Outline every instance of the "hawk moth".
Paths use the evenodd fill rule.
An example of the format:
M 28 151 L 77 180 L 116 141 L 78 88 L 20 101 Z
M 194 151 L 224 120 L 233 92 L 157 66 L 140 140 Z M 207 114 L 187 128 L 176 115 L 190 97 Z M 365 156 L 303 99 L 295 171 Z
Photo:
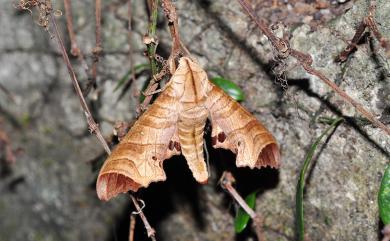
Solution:
M 279 148 L 272 134 L 251 114 L 218 87 L 209 81 L 206 73 L 198 64 L 188 57 L 181 57 L 179 61 L 178 67 L 163 91 L 149 108 L 135 123 L 105 162 L 100 171 L 97 182 L 97 192 L 99 199 L 108 200 L 120 193 L 130 191 L 136 191 L 142 187 L 146 187 L 152 182 L 162 181 L 166 179 L 163 167 L 163 161 L 175 155 L 183 154 L 194 177 L 199 183 L 207 183 L 208 173 L 203 154 L 203 141 L 204 129 L 207 118 L 209 118 L 212 126 L 212 147 L 228 149 L 237 154 L 236 163 L 238 167 L 247 166 L 251 168 L 260 168 L 266 166 L 278 168 L 280 164 Z

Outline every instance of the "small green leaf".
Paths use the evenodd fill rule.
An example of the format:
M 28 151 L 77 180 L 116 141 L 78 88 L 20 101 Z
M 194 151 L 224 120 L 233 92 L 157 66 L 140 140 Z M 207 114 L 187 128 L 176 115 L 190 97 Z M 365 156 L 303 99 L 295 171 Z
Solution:
M 123 86 L 126 81 L 130 78 L 131 73 L 131 69 L 129 70 L 128 70 L 126 74 L 119 80 L 115 88 L 114 87 L 114 92 L 118 90 L 121 86 Z M 134 66 L 134 68 L 135 74 L 139 74 L 138 73 L 145 70 L 149 68 L 150 65 L 148 64 L 141 64 Z
M 235 229 L 236 233 L 241 233 L 246 227 L 250 219 L 250 216 L 240 207 L 237 213 L 235 220 Z M 257 191 L 255 191 L 248 195 L 245 199 L 245 201 L 251 209 L 254 209 L 255 205 Z
M 222 77 L 215 77 L 209 80 L 222 89 L 231 97 L 237 101 L 243 101 L 245 98 L 245 96 L 242 90 L 233 82 Z
M 334 128 L 344 119 L 341 118 L 333 119 L 331 124 L 316 140 L 311 146 L 306 156 L 302 169 L 301 169 L 299 178 L 296 191 L 296 215 L 297 223 L 298 241 L 304 241 L 304 216 L 303 197 L 305 181 L 305 176 L 314 154 L 317 147 L 323 138 L 328 132 Z M 327 120 L 324 122 L 327 122 L 331 119 L 327 118 L 322 118 L 322 120 Z
M 379 210 L 380 215 L 381 219 L 385 225 L 386 225 L 390 224 L 390 164 L 388 164 L 381 182 L 381 184 L 378 196 Z

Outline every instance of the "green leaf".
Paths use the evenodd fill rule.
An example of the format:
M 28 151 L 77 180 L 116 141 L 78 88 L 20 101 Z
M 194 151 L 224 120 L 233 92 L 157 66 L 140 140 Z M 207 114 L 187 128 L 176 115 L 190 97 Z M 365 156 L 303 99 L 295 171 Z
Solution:
M 250 219 L 250 216 L 240 207 L 237 213 L 235 220 L 235 229 L 236 233 L 241 233 L 246 227 Z M 255 205 L 257 191 L 255 191 L 248 195 L 245 199 L 245 201 L 251 209 L 254 209 Z
M 305 181 L 305 175 L 310 164 L 313 156 L 317 148 L 317 147 L 323 138 L 325 136 L 343 120 L 342 118 L 340 118 L 333 120 L 333 121 L 329 127 L 321 134 L 311 146 L 308 152 L 303 165 L 302 169 L 301 169 L 296 192 L 296 212 L 297 224 L 298 240 L 303 241 L 304 239 L 304 216 L 303 197 Z
M 131 72 L 131 68 L 118 82 L 115 88 L 114 87 L 114 92 L 118 90 L 121 86 L 123 86 L 126 81 L 130 78 Z M 134 66 L 135 75 L 149 68 L 151 66 L 148 64 L 141 64 Z
M 381 184 L 378 196 L 379 211 L 381 219 L 385 225 L 386 225 L 390 224 L 390 164 L 388 164 L 381 182 Z
M 243 101 L 245 98 L 245 96 L 242 90 L 233 82 L 222 77 L 215 77 L 209 80 L 222 89 L 231 97 L 237 101 Z

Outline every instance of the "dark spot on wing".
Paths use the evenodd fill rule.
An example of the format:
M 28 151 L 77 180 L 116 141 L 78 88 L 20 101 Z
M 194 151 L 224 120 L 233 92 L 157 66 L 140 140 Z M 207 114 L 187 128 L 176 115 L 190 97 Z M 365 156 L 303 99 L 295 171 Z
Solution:
M 175 141 L 174 146 L 177 151 L 181 151 L 181 148 L 180 143 L 176 142 Z
M 222 143 L 226 140 L 226 136 L 224 132 L 222 132 L 218 134 L 218 141 Z
M 172 140 L 170 141 L 168 146 L 169 150 L 173 151 L 174 147 L 174 142 Z

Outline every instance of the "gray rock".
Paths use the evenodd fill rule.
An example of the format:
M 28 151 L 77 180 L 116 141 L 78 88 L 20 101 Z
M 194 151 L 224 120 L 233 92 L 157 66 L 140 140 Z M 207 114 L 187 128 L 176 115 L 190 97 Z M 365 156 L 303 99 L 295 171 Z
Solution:
M 267 240 L 294 240 L 295 189 L 299 171 L 310 145 L 327 126 L 316 121 L 319 116 L 334 117 L 341 114 L 349 120 L 338 127 L 315 160 L 306 186 L 305 201 L 306 231 L 311 240 L 378 240 L 378 210 L 376 198 L 381 177 L 385 166 L 389 161 L 390 139 L 384 132 L 362 121 L 361 115 L 318 79 L 309 75 L 290 59 L 286 61 L 287 91 L 280 86 L 284 82 L 273 75 L 273 55 L 271 45 L 243 12 L 237 1 L 176 1 L 182 41 L 212 77 L 221 75 L 237 83 L 245 91 L 246 99 L 242 104 L 260 119 L 279 141 L 282 152 L 282 166 L 279 172 L 270 170 L 254 171 L 233 168 L 239 190 L 244 195 L 259 188 L 256 211 L 264 217 L 264 230 Z M 88 133 L 85 118 L 54 40 L 50 40 L 50 34 L 38 27 L 28 13 L 18 15 L 8 2 L 0 11 L 0 83 L 13 94 L 14 102 L 0 91 L 0 117 L 15 149 L 23 148 L 9 174 L 0 177 L 0 240 L 95 240 L 114 239 L 119 218 L 127 217 L 128 203 L 126 194 L 105 204 L 98 200 L 93 186 L 96 174 L 86 162 L 105 154 L 97 139 Z M 166 161 L 168 176 L 166 184 L 154 184 L 142 193 L 147 205 L 145 210 L 161 240 L 235 240 L 231 207 L 234 202 L 217 186 L 221 170 L 233 164 L 234 156 L 210 150 L 211 174 L 209 184 L 202 186 L 194 183 L 182 159 Z M 334 63 L 334 58 L 346 45 L 345 41 L 352 38 L 356 26 L 367 13 L 366 0 L 358 0 L 347 13 L 314 31 L 306 24 L 292 30 L 291 46 L 312 55 L 313 65 L 377 116 L 385 118 L 385 109 L 390 107 L 389 62 L 375 40 L 370 40 L 375 50 L 366 42 L 343 64 Z M 111 135 L 114 120 L 134 120 L 138 98 L 136 94 L 142 87 L 147 78 L 143 76 L 118 100 L 121 91 L 113 91 L 119 81 L 129 69 L 128 42 L 126 28 L 127 6 L 123 3 L 104 2 L 103 27 L 103 47 L 105 52 L 99 63 L 98 89 L 89 95 L 88 101 L 107 138 Z M 73 1 L 74 21 L 78 43 L 90 64 L 94 38 L 93 1 Z M 148 62 L 143 53 L 142 36 L 147 29 L 145 6 L 134 2 L 132 50 L 135 65 Z M 385 0 L 377 0 L 376 17 L 381 33 L 390 38 L 390 3 Z M 161 24 L 158 34 L 161 52 L 169 53 L 171 40 L 165 24 Z M 87 76 L 76 59 L 72 59 L 81 83 L 86 84 Z M 63 16 L 58 19 L 68 45 Z M 142 227 L 135 232 L 141 238 L 146 238 Z M 245 235 L 245 240 L 254 240 L 254 235 Z

